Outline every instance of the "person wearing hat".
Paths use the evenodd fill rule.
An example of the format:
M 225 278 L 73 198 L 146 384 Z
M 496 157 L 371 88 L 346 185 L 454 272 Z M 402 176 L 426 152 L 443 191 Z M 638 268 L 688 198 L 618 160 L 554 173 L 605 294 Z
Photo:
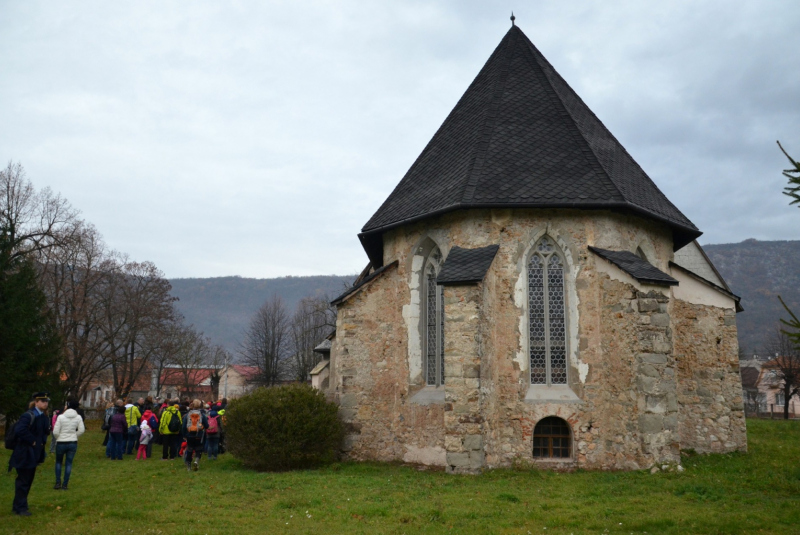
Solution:
M 22 516 L 30 516 L 27 498 L 34 479 L 37 466 L 45 461 L 45 449 L 47 437 L 50 433 L 50 421 L 46 412 L 50 401 L 48 392 L 38 392 L 33 395 L 33 401 L 30 409 L 23 414 L 15 425 L 14 432 L 16 437 L 14 450 L 9 461 L 9 469 L 14 468 L 17 472 L 17 477 L 15 483 L 15 494 L 12 509 L 15 514 Z

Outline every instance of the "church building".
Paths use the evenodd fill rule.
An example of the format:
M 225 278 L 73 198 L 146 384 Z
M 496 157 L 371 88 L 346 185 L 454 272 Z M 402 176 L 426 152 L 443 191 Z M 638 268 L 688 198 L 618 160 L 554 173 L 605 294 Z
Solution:
M 338 403 L 347 428 L 344 450 L 351 459 L 410 462 L 444 467 L 449 472 L 471 473 L 523 462 L 558 469 L 640 469 L 679 464 L 681 449 L 703 452 L 746 451 L 747 443 L 739 367 L 736 318 L 741 305 L 695 240 L 702 233 L 662 192 L 512 20 L 513 25 L 410 169 L 358 235 L 370 262 L 352 287 L 334 301 L 339 313 L 321 388 Z

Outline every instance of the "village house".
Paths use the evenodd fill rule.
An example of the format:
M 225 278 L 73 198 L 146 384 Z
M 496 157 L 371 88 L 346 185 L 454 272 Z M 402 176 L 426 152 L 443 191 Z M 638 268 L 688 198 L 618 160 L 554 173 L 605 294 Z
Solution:
M 216 393 L 212 386 L 212 374 L 216 368 L 212 366 L 183 367 L 176 365 L 169 365 L 160 371 L 160 381 L 158 370 L 152 369 L 150 377 L 150 391 L 145 395 L 159 396 L 163 398 L 180 399 L 187 397 L 192 399 L 197 398 L 207 400 L 225 397 L 230 399 L 239 397 L 251 391 L 253 387 L 251 380 L 258 372 L 258 368 L 240 365 L 229 365 L 220 368 L 220 380 Z
M 788 357 L 777 355 L 773 358 L 765 361 L 755 358 L 741 363 L 741 377 L 747 415 L 758 416 L 783 417 L 785 402 L 785 393 L 783 389 L 783 381 L 780 374 L 781 369 L 797 369 L 797 364 Z M 800 401 L 795 397 L 789 400 L 789 418 L 797 418 Z
M 558 468 L 637 469 L 679 463 L 681 449 L 709 452 L 745 451 L 747 446 L 738 357 L 736 313 L 742 307 L 695 241 L 702 233 L 662 192 L 522 32 L 514 24 L 403 179 L 358 234 L 370 262 L 353 287 L 332 302 L 338 307 L 337 331 L 323 351 L 330 354 L 312 373 L 316 384 L 338 403 L 347 428 L 345 449 L 350 458 L 413 462 L 446 467 L 449 472 L 473 472 L 523 461 Z

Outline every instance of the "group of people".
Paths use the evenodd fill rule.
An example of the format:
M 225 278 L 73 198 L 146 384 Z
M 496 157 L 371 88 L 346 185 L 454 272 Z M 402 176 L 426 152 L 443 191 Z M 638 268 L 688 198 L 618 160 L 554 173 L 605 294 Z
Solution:
M 202 453 L 207 453 L 210 460 L 217 459 L 220 452 L 224 450 L 224 417 L 228 399 L 224 398 L 216 402 L 204 402 L 198 399 L 192 401 L 173 399 L 162 400 L 142 397 L 135 403 L 129 398 L 125 404 L 121 399 L 108 406 L 104 418 L 103 429 L 107 431 L 104 443 L 107 457 L 113 460 L 121 460 L 124 454 L 132 455 L 135 448 L 137 460 L 152 457 L 152 444 L 162 444 L 162 460 L 171 460 L 179 456 L 183 458 L 188 470 L 198 470 Z
M 197 471 L 202 453 L 207 452 L 210 459 L 216 459 L 224 450 L 224 419 L 227 399 L 205 403 L 199 400 L 154 400 L 149 397 L 140 399 L 136 402 L 119 400 L 110 404 L 105 413 L 102 429 L 106 431 L 104 443 L 107 457 L 113 460 L 121 460 L 124 452 L 131 455 L 137 449 L 137 460 L 150 458 L 153 443 L 162 444 L 162 460 L 170 460 L 182 455 L 187 469 Z M 27 498 L 34 479 L 37 466 L 45 461 L 47 436 L 53 435 L 50 452 L 56 454 L 54 490 L 68 490 L 73 460 L 78 450 L 78 438 L 85 432 L 84 415 L 77 400 L 69 400 L 62 410 L 55 410 L 52 415 L 47 415 L 50 400 L 48 392 L 36 392 L 28 408 L 6 436 L 6 447 L 12 449 L 8 470 L 16 469 L 15 494 L 12 509 L 16 515 L 30 516 Z

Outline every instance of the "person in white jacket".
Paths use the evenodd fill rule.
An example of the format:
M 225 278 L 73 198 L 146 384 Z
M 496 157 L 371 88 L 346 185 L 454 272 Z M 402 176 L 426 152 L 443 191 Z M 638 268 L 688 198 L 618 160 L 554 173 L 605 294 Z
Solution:
M 56 441 L 56 461 L 55 465 L 56 477 L 55 489 L 67 490 L 71 472 L 73 459 L 77 451 L 78 437 L 82 435 L 85 431 L 85 426 L 82 417 L 78 414 L 76 410 L 80 406 L 78 402 L 73 400 L 68 403 L 68 409 L 62 414 L 58 416 L 53 431 L 54 440 Z M 61 476 L 62 462 L 66 456 L 63 485 L 61 482 Z

